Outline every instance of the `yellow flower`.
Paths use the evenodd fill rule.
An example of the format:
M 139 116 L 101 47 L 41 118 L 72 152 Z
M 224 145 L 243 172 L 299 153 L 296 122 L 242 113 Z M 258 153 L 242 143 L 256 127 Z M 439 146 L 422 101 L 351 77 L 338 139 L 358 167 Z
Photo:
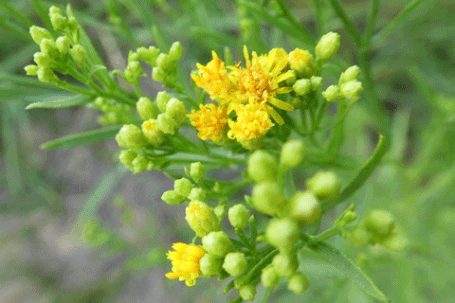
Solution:
M 238 65 L 229 67 L 232 71 L 229 75 L 230 80 L 234 83 L 236 88 L 235 93 L 235 99 L 225 99 L 220 101 L 221 105 L 230 102 L 241 103 L 260 104 L 264 105 L 267 113 L 280 125 L 285 122 L 282 118 L 271 105 L 281 109 L 290 111 L 294 110 L 293 106 L 274 97 L 277 95 L 290 92 L 293 89 L 289 87 L 279 87 L 279 83 L 293 76 L 288 73 L 282 73 L 288 62 L 288 56 L 284 54 L 284 50 L 274 49 L 267 55 L 258 56 L 256 52 L 252 52 L 252 58 L 250 59 L 246 46 L 244 46 L 244 54 L 246 62 L 246 68 L 243 68 Z M 236 105 L 230 105 L 228 112 Z
M 178 242 L 180 243 L 174 243 L 172 247 L 175 251 L 169 251 L 166 257 L 172 261 L 172 272 L 167 273 L 166 277 L 170 279 L 174 279 L 178 278 L 180 282 L 184 280 L 187 286 L 192 286 L 196 283 L 195 279 L 199 277 L 201 273 L 199 261 L 206 253 L 204 249 L 200 246 L 192 244 L 187 244 Z
M 192 78 L 198 86 L 202 88 L 209 94 L 211 99 L 225 99 L 229 98 L 231 94 L 232 88 L 231 82 L 229 80 L 227 72 L 224 63 L 217 55 L 213 50 L 212 52 L 213 59 L 205 66 L 197 63 L 198 71 L 198 75 L 191 75 Z
M 198 131 L 198 135 L 202 140 L 206 140 L 210 139 L 215 142 L 219 142 L 223 137 L 223 132 L 227 125 L 228 119 L 226 108 L 223 106 L 219 107 L 213 104 L 206 105 L 200 105 L 200 110 L 198 111 L 193 110 L 191 114 L 188 115 L 192 125 L 195 126 Z
M 244 105 L 239 103 L 234 109 L 237 115 L 237 121 L 229 120 L 228 122 L 230 129 L 228 132 L 228 137 L 231 139 L 235 139 L 240 142 L 243 141 L 256 139 L 262 136 L 274 125 L 271 121 L 269 115 L 265 109 L 263 104 L 250 104 Z

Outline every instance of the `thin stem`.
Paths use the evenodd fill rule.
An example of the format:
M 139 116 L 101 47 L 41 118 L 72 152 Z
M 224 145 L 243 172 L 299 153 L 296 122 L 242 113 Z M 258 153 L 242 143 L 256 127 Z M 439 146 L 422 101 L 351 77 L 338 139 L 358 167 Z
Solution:
M 365 44 L 369 45 L 374 29 L 379 6 L 379 0 L 371 0 L 371 8 L 369 18 L 368 17 L 368 22 L 363 40 Z
M 338 2 L 337 0 L 330 0 L 330 2 L 333 8 L 338 16 L 342 21 L 344 24 L 346 29 L 353 39 L 357 47 L 361 47 L 361 38 L 360 34 L 358 30 L 354 25 L 353 23 L 347 15 L 344 10 Z
M 272 287 L 268 288 L 267 292 L 266 292 L 262 301 L 262 303 L 267 303 L 273 292 L 274 288 L 275 287 Z
M 310 241 L 311 243 L 315 243 L 323 241 L 332 237 L 340 234 L 341 233 L 339 228 L 336 226 L 334 226 L 313 237 L 310 237 Z
M 304 27 L 298 22 L 296 20 L 292 15 L 287 5 L 284 0 L 277 0 L 278 3 L 286 18 L 294 27 L 302 32 L 306 37 L 306 38 L 314 44 L 315 43 L 314 39 L 308 30 Z
M 22 22 L 22 23 L 28 27 L 30 27 L 34 24 L 29 19 L 15 8 L 9 4 L 6 0 L 1 0 L 0 3 L 0 5 L 4 7 L 5 9 L 9 11 L 11 15 L 12 15 Z

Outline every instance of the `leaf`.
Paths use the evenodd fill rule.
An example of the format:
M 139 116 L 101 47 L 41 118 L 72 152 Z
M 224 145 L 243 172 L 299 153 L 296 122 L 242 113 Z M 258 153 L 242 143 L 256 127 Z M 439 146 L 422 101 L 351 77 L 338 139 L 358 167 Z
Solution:
M 113 138 L 118 132 L 122 126 L 112 126 L 114 127 L 105 128 L 97 130 L 64 137 L 45 143 L 41 145 L 41 149 L 71 148 L 87 144 L 89 144 Z
M 94 98 L 93 96 L 79 95 L 74 95 L 76 96 L 72 96 L 63 98 L 59 98 L 55 100 L 49 100 L 37 102 L 30 104 L 25 108 L 27 109 L 40 108 L 63 108 L 76 106 L 84 104 L 91 102 Z
M 101 70 L 107 70 L 107 69 L 104 65 L 100 65 L 99 64 L 92 66 L 92 67 L 88 73 L 88 74 L 90 77 L 95 73 Z
M 349 278 L 361 289 L 367 294 L 383 302 L 391 302 L 379 289 L 374 283 L 366 274 L 361 271 L 361 269 L 334 247 L 332 245 L 322 242 L 313 243 L 309 242 L 308 245 L 310 249 L 325 256 L 341 273 L 345 275 Z

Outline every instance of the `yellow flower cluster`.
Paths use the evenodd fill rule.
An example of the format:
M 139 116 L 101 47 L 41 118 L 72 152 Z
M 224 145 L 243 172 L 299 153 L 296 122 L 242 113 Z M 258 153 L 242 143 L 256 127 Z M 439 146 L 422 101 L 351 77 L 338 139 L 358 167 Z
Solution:
M 177 278 L 181 281 L 185 280 L 186 286 L 191 286 L 195 285 L 197 279 L 201 274 L 200 265 L 199 261 L 206 253 L 204 249 L 200 246 L 192 244 L 187 244 L 178 242 L 180 243 L 174 243 L 172 247 L 175 251 L 169 251 L 167 254 L 167 258 L 171 260 L 172 264 L 172 272 L 167 273 L 166 277 L 170 279 L 177 279 Z
M 290 111 L 294 110 L 293 106 L 276 98 L 276 95 L 290 92 L 293 88 L 279 85 L 293 75 L 286 72 L 289 61 L 287 53 L 281 49 L 273 49 L 266 55 L 259 56 L 253 51 L 251 59 L 245 45 L 244 54 L 246 62 L 246 67 L 242 67 L 238 64 L 226 67 L 223 61 L 219 59 L 216 53 L 212 52 L 213 59 L 205 66 L 197 63 L 198 73 L 191 76 L 198 86 L 205 90 L 213 100 L 217 101 L 222 106 L 217 106 L 213 104 L 201 105 L 199 111 L 193 110 L 189 117 L 193 126 L 197 127 L 199 137 L 203 140 L 211 139 L 218 143 L 227 133 L 228 139 L 235 139 L 239 142 L 257 139 L 264 135 L 274 125 L 270 119 L 281 125 L 285 122 L 274 108 Z M 232 119 L 227 116 L 234 111 L 236 118 Z M 230 128 L 226 133 L 225 128 Z

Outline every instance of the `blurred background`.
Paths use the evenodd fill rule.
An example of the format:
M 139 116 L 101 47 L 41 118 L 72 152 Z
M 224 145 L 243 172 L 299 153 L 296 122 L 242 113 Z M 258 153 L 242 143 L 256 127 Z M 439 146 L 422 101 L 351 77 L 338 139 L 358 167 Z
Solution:
M 136 175 L 122 169 L 117 160 L 118 148 L 114 140 L 69 149 L 41 150 L 40 145 L 56 138 L 99 128 L 96 119 L 100 112 L 83 106 L 56 110 L 36 109 L 24 110 L 28 103 L 64 96 L 64 92 L 49 85 L 37 85 L 32 77 L 26 78 L 22 67 L 32 63 L 33 54 L 40 48 L 27 35 L 28 27 L 34 24 L 44 26 L 37 9 L 57 5 L 63 10 L 68 1 L 0 0 L 0 302 L 227 302 L 235 298 L 234 290 L 226 295 L 222 292 L 227 281 L 199 278 L 195 287 L 189 288 L 180 282 L 167 280 L 163 275 L 172 268 L 164 255 L 175 241 L 189 242 L 193 237 L 184 220 L 184 206 L 169 206 L 160 200 L 161 193 L 172 188 L 172 182 L 160 172 L 146 172 Z M 423 1 L 393 31 L 375 44 L 368 57 L 373 80 L 380 102 L 371 109 L 369 95 L 365 93 L 346 119 L 346 134 L 342 154 L 355 159 L 350 168 L 335 168 L 345 185 L 372 153 L 380 130 L 390 138 L 390 150 L 370 180 L 359 191 L 328 218 L 328 223 L 350 203 L 355 203 L 360 218 L 373 208 L 383 208 L 394 214 L 399 228 L 410 241 L 408 249 L 395 254 L 378 247 L 356 248 L 347 241 L 337 239 L 334 244 L 356 261 L 393 302 L 454 302 L 455 292 L 455 203 L 455 72 L 455 2 L 442 1 Z M 101 1 L 70 1 L 76 15 L 109 69 L 125 69 L 128 50 L 154 44 L 152 25 L 158 25 L 167 43 L 180 40 L 184 47 L 181 72 L 186 80 L 197 62 L 206 63 L 211 59 L 210 50 L 222 53 L 225 46 L 231 47 L 235 61 L 241 61 L 241 46 L 246 43 L 252 51 L 265 52 L 274 47 L 283 47 L 288 51 L 304 46 L 256 12 L 236 6 L 237 1 L 153 0 L 105 0 Z M 332 266 L 308 252 L 302 252 L 302 271 L 308 275 L 311 285 L 305 294 L 298 296 L 287 291 L 285 282 L 277 288 L 269 302 L 374 302 Z M 293 16 L 316 37 L 328 31 L 340 32 L 342 45 L 333 68 L 324 72 L 324 88 L 334 82 L 345 67 L 359 63 L 353 42 L 327 1 L 285 1 L 292 9 Z M 390 24 L 411 0 L 380 1 L 375 33 Z M 81 220 L 88 217 L 115 240 L 101 246 L 81 240 Z M 342 5 L 357 27 L 364 31 L 369 11 L 369 1 L 344 0 Z M 141 88 L 152 98 L 162 86 L 148 78 L 141 78 Z M 304 188 L 304 179 L 320 167 L 309 163 L 301 173 L 298 188 Z M 264 291 L 260 286 L 255 302 L 261 302 Z M 322 8 L 316 15 L 314 3 L 319 3 Z M 13 14 L 14 10 L 20 11 L 26 18 Z M 229 176 L 232 172 L 228 170 L 218 174 Z

